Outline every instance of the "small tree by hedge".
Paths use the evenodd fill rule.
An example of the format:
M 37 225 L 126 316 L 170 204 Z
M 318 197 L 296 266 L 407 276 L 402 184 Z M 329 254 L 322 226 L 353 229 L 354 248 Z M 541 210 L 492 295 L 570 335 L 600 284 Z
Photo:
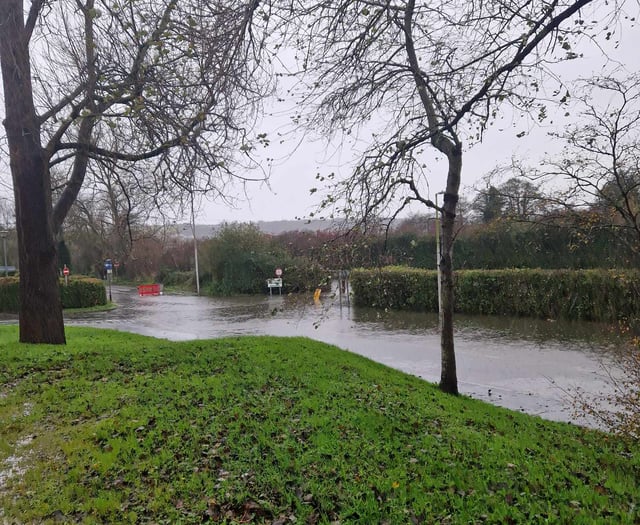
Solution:
M 275 277 L 274 270 L 279 267 L 283 270 L 284 292 L 308 291 L 323 285 L 327 280 L 326 271 L 318 264 L 312 263 L 307 257 L 293 257 L 269 235 L 262 233 L 255 224 L 245 224 L 235 223 L 224 225 L 215 237 L 202 244 L 202 275 L 205 287 L 212 295 L 256 294 L 266 292 L 266 279 Z

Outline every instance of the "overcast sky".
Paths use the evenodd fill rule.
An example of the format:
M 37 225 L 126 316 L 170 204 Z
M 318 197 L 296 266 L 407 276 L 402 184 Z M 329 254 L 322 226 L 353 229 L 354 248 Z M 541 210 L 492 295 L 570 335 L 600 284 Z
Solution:
M 266 132 L 271 140 L 271 146 L 260 153 L 264 156 L 277 159 L 271 168 L 269 183 L 249 183 L 243 188 L 238 186 L 236 192 L 238 199 L 235 210 L 224 203 L 202 201 L 196 222 L 209 224 L 230 221 L 288 220 L 307 216 L 315 210 L 320 198 L 317 194 L 311 195 L 309 189 L 319 186 L 314 176 L 319 172 L 326 174 L 332 171 L 343 177 L 349 174 L 353 160 L 353 154 L 348 145 L 340 148 L 320 138 L 304 138 L 300 133 L 288 134 L 283 144 L 279 143 L 278 134 L 290 130 L 286 124 L 290 118 L 282 107 L 274 107 L 267 103 L 265 107 L 268 113 L 255 132 Z M 507 163 L 514 156 L 527 159 L 530 163 L 543 156 L 558 151 L 559 142 L 548 137 L 549 128 L 532 128 L 532 124 L 505 115 L 504 119 L 488 130 L 482 143 L 465 151 L 463 159 L 462 192 L 471 195 L 473 187 L 496 165 Z M 630 72 L 640 72 L 640 29 L 633 23 L 623 22 L 610 41 L 604 42 L 605 48 L 601 51 L 594 45 L 585 45 L 581 51 L 585 58 L 561 63 L 557 71 L 564 79 L 587 78 L 611 69 L 618 63 Z M 446 166 L 443 161 L 433 167 L 429 184 L 430 197 L 444 189 Z M 0 194 L 11 198 L 10 177 L 6 157 L 0 163 Z M 549 119 L 561 124 L 562 117 L 551 115 Z M 523 139 L 515 137 L 520 131 L 529 131 Z M 260 177 L 260 173 L 241 173 L 246 176 Z M 637 4 L 631 1 L 631 9 L 639 10 Z
M 348 148 L 339 148 L 322 140 L 303 139 L 293 154 L 288 154 L 301 139 L 301 135 L 289 138 L 284 145 L 272 146 L 264 152 L 266 156 L 283 158 L 272 169 L 268 186 L 258 183 L 247 185 L 248 200 L 239 201 L 236 210 L 217 203 L 203 202 L 197 222 L 216 223 L 224 221 L 250 221 L 292 219 L 306 216 L 316 208 L 320 198 L 318 194 L 310 195 L 309 189 L 319 186 L 314 176 L 319 172 L 326 173 L 334 171 L 341 176 L 349 175 L 352 159 Z M 549 131 L 560 129 L 545 122 L 543 127 L 533 127 L 532 123 L 506 116 L 501 122 L 489 129 L 482 143 L 465 151 L 463 159 L 462 192 L 471 195 L 474 187 L 495 165 L 508 163 L 513 156 L 531 161 L 559 151 L 559 141 L 548 136 Z M 557 73 L 565 79 L 586 78 L 613 69 L 618 64 L 630 72 L 640 72 L 640 30 L 637 25 L 626 22 L 614 35 L 601 52 L 595 45 L 586 45 L 582 51 L 584 58 L 558 64 Z M 446 163 L 440 162 L 432 171 L 430 182 L 431 195 L 444 189 L 446 177 Z M 285 127 L 286 117 L 266 117 L 260 126 L 260 131 L 267 132 L 272 139 Z M 549 115 L 555 124 L 563 124 L 562 115 Z M 522 131 L 529 131 L 522 139 L 515 136 Z

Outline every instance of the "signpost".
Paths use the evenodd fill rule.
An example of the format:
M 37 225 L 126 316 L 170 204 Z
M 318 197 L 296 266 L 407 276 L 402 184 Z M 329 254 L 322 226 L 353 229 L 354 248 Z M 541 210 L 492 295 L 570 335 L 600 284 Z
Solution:
M 63 274 L 65 282 L 65 286 L 68 286 L 68 279 L 70 272 L 70 271 L 66 264 L 65 264 L 63 268 Z
M 267 279 L 267 285 L 269 289 L 269 295 L 272 295 L 272 288 L 278 288 L 281 296 L 282 294 L 282 289 L 283 283 L 282 276 L 283 272 L 281 268 L 276 268 L 275 271 L 276 278 Z
M 342 309 L 343 296 L 346 296 L 347 306 L 350 307 L 350 302 L 349 279 L 350 274 L 349 270 L 342 270 L 342 269 L 338 271 L 338 288 L 339 294 L 340 308 Z
M 2 237 L 3 245 L 4 263 L 4 267 L 5 277 L 8 277 L 7 255 L 7 248 L 6 243 L 9 232 L 5 230 L 1 231 L 0 232 L 0 236 Z
M 281 296 L 282 294 L 282 286 L 283 282 L 281 278 L 270 278 L 272 279 L 267 279 L 267 285 L 269 289 L 269 295 L 272 295 L 272 289 L 275 288 L 279 288 L 279 292 Z
M 105 259 L 104 266 L 105 270 L 106 270 L 108 286 L 109 300 L 111 303 L 112 299 L 112 290 L 111 285 L 113 269 L 113 265 L 111 259 Z

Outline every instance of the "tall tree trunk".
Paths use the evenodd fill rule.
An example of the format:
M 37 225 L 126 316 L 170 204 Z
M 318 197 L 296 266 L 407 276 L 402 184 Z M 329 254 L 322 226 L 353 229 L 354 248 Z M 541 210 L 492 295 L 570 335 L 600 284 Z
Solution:
M 458 147 L 454 157 L 449 159 L 450 167 L 447 188 L 444 198 L 442 229 L 442 243 L 440 263 L 441 295 L 441 376 L 439 387 L 444 392 L 457 395 L 458 391 L 456 360 L 454 345 L 454 299 L 453 253 L 455 221 L 455 213 L 458 196 L 458 188 L 460 179 L 461 161 L 461 153 Z M 451 177 L 451 170 L 457 171 L 457 176 Z M 452 184 L 455 180 L 459 181 L 455 188 Z
M 2 23 L 0 34 L 0 58 L 5 100 L 5 127 L 7 135 L 14 189 L 19 258 L 20 284 L 20 342 L 65 344 L 65 337 L 56 260 L 56 246 L 51 223 L 51 189 L 47 158 L 41 144 L 40 127 L 34 106 L 28 45 L 29 38 L 24 24 L 22 0 L 1 0 L 0 5 L 0 19 Z
M 453 321 L 454 297 L 453 265 L 452 258 L 455 221 L 462 167 L 462 146 L 453 128 L 444 126 L 437 114 L 432 96 L 420 66 L 413 41 L 412 28 L 415 5 L 415 0 L 409 0 L 406 7 L 404 17 L 405 47 L 409 63 L 420 99 L 424 109 L 432 146 L 447 157 L 448 167 L 446 190 L 444 196 L 442 230 L 442 242 L 440 259 L 441 299 L 440 307 L 441 325 L 441 378 L 438 388 L 447 393 L 458 395 Z M 448 128 L 449 136 L 444 132 Z

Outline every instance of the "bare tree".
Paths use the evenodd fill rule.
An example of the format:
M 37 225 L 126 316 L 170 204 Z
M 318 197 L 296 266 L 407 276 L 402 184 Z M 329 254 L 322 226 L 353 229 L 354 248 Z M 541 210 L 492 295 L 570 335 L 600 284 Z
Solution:
M 572 398 L 577 415 L 589 417 L 606 429 L 634 442 L 640 439 L 640 350 L 638 346 L 639 339 L 635 338 L 617 349 L 613 364 L 603 365 L 606 380 L 611 389 L 607 393 L 589 394 L 579 387 L 566 392 Z
M 8 198 L 4 197 L 0 197 L 0 229 L 4 230 L 13 229 L 15 216 L 13 202 Z
M 104 0 L 32 0 L 26 10 L 22 0 L 0 1 L 0 56 L 5 99 L 5 123 L 16 206 L 16 219 L 19 247 L 21 308 L 20 313 L 20 340 L 26 342 L 64 343 L 65 339 L 57 279 L 55 237 L 84 184 L 88 167 L 97 162 L 124 166 L 146 161 L 146 172 L 134 171 L 142 186 L 176 194 L 187 176 L 189 187 L 204 191 L 219 187 L 219 182 L 233 176 L 229 162 L 234 150 L 249 150 L 245 126 L 261 93 L 254 54 L 259 48 L 250 29 L 259 1 L 147 0 L 113 2 Z M 51 168 L 67 175 L 54 203 L 52 196 Z
M 548 209 L 547 197 L 542 193 L 541 189 L 525 176 L 511 176 L 504 182 L 498 185 L 495 179 L 495 175 L 501 175 L 506 169 L 502 167 L 497 167 L 492 170 L 486 180 L 487 184 L 485 188 L 478 190 L 473 205 L 476 215 L 485 223 L 502 218 L 520 221 L 532 221 L 544 215 Z M 506 170 L 512 175 L 514 171 Z
M 478 190 L 477 194 L 473 200 L 472 207 L 475 216 L 483 223 L 490 223 L 502 217 L 504 212 L 504 197 L 498 188 L 492 184 L 488 184 L 485 188 Z
M 565 142 L 563 153 L 556 158 L 548 159 L 537 173 L 542 179 L 562 180 L 568 189 L 557 192 L 557 202 L 569 217 L 574 217 L 581 224 L 587 223 L 590 228 L 606 228 L 616 230 L 620 238 L 628 239 L 636 252 L 640 249 L 640 75 L 635 73 L 623 78 L 612 76 L 598 77 L 578 82 L 573 98 L 577 108 L 580 124 L 570 124 L 557 138 Z
M 480 141 L 486 128 L 497 115 L 501 103 L 508 102 L 527 113 L 544 111 L 544 105 L 536 105 L 537 98 L 553 91 L 545 82 L 547 63 L 577 57 L 572 40 L 590 32 L 597 18 L 584 11 L 592 0 L 531 2 L 494 0 L 486 2 L 465 1 L 417 3 L 413 0 L 394 2 L 379 0 L 343 0 L 336 2 L 294 2 L 294 14 L 298 15 L 295 31 L 297 52 L 302 61 L 308 93 L 304 101 L 315 105 L 308 124 L 315 129 L 347 136 L 363 131 L 369 132 L 368 145 L 351 175 L 336 185 L 322 204 L 336 214 L 359 218 L 364 224 L 370 216 L 394 218 L 413 201 L 442 213 L 442 251 L 440 259 L 442 292 L 441 365 L 440 389 L 455 394 L 458 389 L 453 333 L 453 245 L 465 142 Z M 439 168 L 447 173 L 442 205 L 437 205 L 428 177 Z M 436 161 L 445 161 L 441 169 Z
M 99 262 L 107 257 L 126 263 L 134 242 L 148 229 L 143 227 L 158 217 L 155 204 L 162 195 L 148 195 L 140 190 L 135 183 L 111 163 L 95 162 L 89 169 L 89 175 L 83 189 L 79 194 L 65 221 L 64 230 L 65 238 L 69 236 L 74 237 L 83 232 L 90 235 L 94 242 L 93 250 L 97 249 L 98 257 L 93 263 Z

